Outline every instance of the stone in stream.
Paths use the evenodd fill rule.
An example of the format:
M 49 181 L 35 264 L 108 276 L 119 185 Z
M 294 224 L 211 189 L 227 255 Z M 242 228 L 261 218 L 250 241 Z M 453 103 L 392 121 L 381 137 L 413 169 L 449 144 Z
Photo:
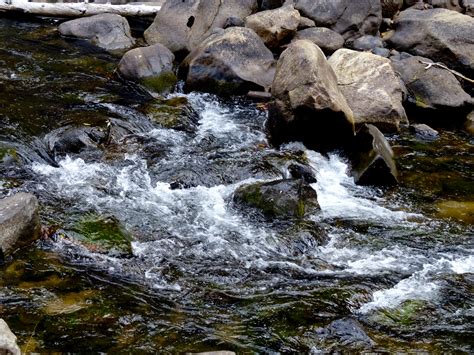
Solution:
M 298 179 L 302 179 L 304 181 L 309 184 L 316 183 L 317 181 L 313 170 L 308 166 L 298 163 L 293 163 L 289 165 L 288 170 L 292 178 Z
M 120 15 L 112 14 L 100 14 L 95 16 L 80 18 L 62 23 L 59 27 L 59 32 L 64 36 L 68 36 L 88 40 L 93 44 L 108 51 L 120 51 L 129 49 L 136 43 L 131 34 L 130 27 L 126 19 Z
M 429 63 L 434 63 L 429 59 L 417 56 L 411 56 L 406 54 L 391 57 L 393 67 L 403 80 L 407 89 L 407 95 L 406 106 L 407 110 L 414 119 L 446 126 L 461 125 L 464 123 L 466 115 L 474 108 L 474 99 L 468 94 L 464 90 L 455 75 L 448 71 L 442 68 L 434 66 L 429 67 Z
M 2 319 L 0 319 L 0 354 L 11 355 L 20 355 L 21 353 L 20 349 L 17 344 L 17 338 L 11 331 L 6 322 Z
M 300 219 L 313 212 L 319 210 L 316 191 L 301 179 L 284 179 L 266 183 L 258 183 L 242 186 L 237 189 L 234 194 L 234 200 L 237 204 L 253 208 L 259 211 L 265 216 L 270 219 L 290 219 L 295 218 Z
M 324 54 L 320 48 L 308 40 L 298 40 L 290 44 L 280 57 L 272 87 L 272 93 L 275 99 L 269 109 L 269 117 L 266 124 L 271 143 L 278 146 L 286 142 L 301 141 L 310 149 L 328 150 L 342 147 L 352 140 L 354 133 L 354 127 L 353 114 L 337 84 L 337 79 Z
M 245 18 L 245 26 L 255 31 L 262 39 L 267 47 L 271 49 L 276 49 L 289 41 L 295 35 L 300 22 L 300 13 L 291 6 L 285 6 L 274 10 L 269 10 L 256 13 Z
M 402 103 L 403 93 L 400 80 L 393 69 L 390 60 L 377 55 L 366 52 L 358 52 L 347 49 L 340 49 L 330 57 L 329 62 L 336 74 L 339 86 L 353 112 L 356 128 L 368 122 L 374 125 L 384 132 L 394 132 L 399 131 L 400 123 L 409 123 Z
M 343 318 L 334 321 L 324 328 L 318 328 L 314 330 L 314 334 L 318 341 L 326 344 L 333 343 L 335 347 L 346 348 L 350 346 L 351 349 L 365 349 L 370 348 L 375 345 L 375 342 L 366 334 L 361 325 L 357 320 L 350 318 Z
M 378 32 L 382 19 L 382 10 L 380 0 L 340 0 L 336 1 L 326 0 L 294 0 L 295 8 L 300 11 L 301 15 L 309 18 L 315 21 L 317 27 L 327 27 L 343 35 L 345 39 L 357 37 L 361 35 L 368 34 L 374 35 Z
M 0 251 L 5 255 L 9 255 L 17 249 L 26 246 L 30 244 L 39 238 L 41 228 L 39 220 L 38 207 L 38 200 L 34 195 L 26 193 L 19 193 L 8 197 L 0 199 Z
M 274 67 L 275 63 L 272 52 L 265 46 L 261 38 L 252 29 L 240 27 L 232 27 L 225 30 L 219 29 L 204 41 L 185 58 L 181 67 L 186 76 L 186 90 L 193 90 L 217 93 L 225 95 L 244 94 L 253 90 L 259 91 L 266 90 L 270 87 L 274 76 Z
M 118 71 L 123 78 L 140 82 L 149 88 L 156 92 L 170 91 L 176 83 L 177 79 L 173 71 L 173 62 L 175 58 L 174 54 L 164 46 L 160 44 L 157 44 L 147 47 L 136 48 L 129 51 L 124 55 L 118 65 Z
M 251 14 L 257 7 L 257 0 L 189 0 L 185 1 L 167 0 L 157 14 L 153 24 L 145 31 L 144 35 L 148 44 L 152 44 L 161 43 L 173 52 L 190 52 L 212 33 L 215 28 L 223 28 L 228 18 L 233 17 L 244 18 Z
M 412 124 L 414 125 L 410 125 L 410 130 L 415 133 L 418 137 L 424 140 L 434 140 L 438 138 L 440 133 L 429 126 L 425 124 Z
M 398 173 L 394 158 L 394 154 L 388 142 L 382 133 L 374 125 L 366 124 L 357 133 L 350 155 L 352 166 L 352 173 L 355 183 L 362 185 L 373 185 L 388 186 L 398 184 Z
M 395 29 L 394 34 L 387 39 L 388 44 L 399 51 L 404 51 L 416 55 L 429 58 L 434 61 L 438 61 L 442 62 L 452 69 L 456 70 L 470 77 L 474 77 L 474 18 L 452 11 L 445 9 L 435 9 L 423 10 L 409 9 L 401 12 L 394 22 Z
M 327 54 L 331 54 L 337 50 L 343 47 L 345 41 L 343 37 L 338 33 L 327 28 L 321 27 L 314 27 L 298 31 L 293 40 L 301 40 L 305 39 L 312 42 L 318 46 Z

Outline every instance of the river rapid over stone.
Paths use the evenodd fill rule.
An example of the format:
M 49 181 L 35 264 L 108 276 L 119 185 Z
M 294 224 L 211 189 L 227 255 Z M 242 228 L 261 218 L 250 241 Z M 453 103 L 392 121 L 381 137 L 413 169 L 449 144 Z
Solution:
M 177 100 L 186 100 L 197 118 L 191 129 L 171 129 L 150 119 L 144 108 L 154 102 L 141 88 L 122 83 L 112 74 L 118 59 L 79 43 L 63 41 L 48 22 L 24 22 L 0 19 L 0 197 L 26 190 L 37 195 L 42 206 L 41 214 L 44 225 L 55 226 L 51 235 L 0 268 L 0 313 L 17 335 L 22 350 L 44 352 L 191 352 L 217 350 L 256 353 L 350 351 L 472 351 L 474 259 L 472 208 L 463 215 L 450 214 L 442 206 L 468 206 L 473 197 L 472 138 L 460 132 L 442 132 L 438 142 L 421 142 L 408 131 L 390 138 L 399 157 L 401 186 L 385 190 L 354 185 L 345 157 L 335 152 L 323 156 L 295 142 L 276 150 L 268 145 L 263 128 L 267 113 L 259 105 L 237 98 L 224 100 L 210 94 L 176 92 L 166 97 L 165 106 Z M 274 180 L 289 176 L 288 164 L 302 161 L 310 166 L 318 181 L 311 185 L 317 192 L 321 211 L 309 217 L 328 234 L 328 240 L 322 244 L 309 234 L 283 234 L 279 225 L 237 207 L 232 198 L 235 190 L 245 183 Z M 113 221 L 131 237 L 131 250 L 126 253 L 99 251 L 83 241 L 77 225 L 91 219 Z M 69 127 L 94 127 L 103 133 L 110 124 L 114 142 L 73 152 L 50 151 L 57 140 L 55 134 Z

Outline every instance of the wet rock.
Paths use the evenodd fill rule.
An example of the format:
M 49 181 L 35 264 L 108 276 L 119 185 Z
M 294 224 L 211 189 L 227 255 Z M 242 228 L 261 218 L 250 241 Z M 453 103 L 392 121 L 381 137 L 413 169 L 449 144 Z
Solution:
M 410 125 L 410 127 L 411 131 L 415 133 L 416 135 L 422 139 L 427 140 L 433 140 L 438 139 L 439 135 L 438 131 L 437 131 L 425 124 L 412 124 L 414 125 Z
M 357 133 L 351 153 L 352 173 L 355 182 L 360 185 L 381 185 L 390 186 L 398 183 L 398 173 L 394 158 L 394 154 L 388 142 L 384 136 L 375 126 L 369 124 L 363 126 Z
M 292 223 L 292 226 L 283 232 L 281 236 L 282 240 L 288 247 L 288 249 L 292 251 L 293 256 L 302 256 L 307 255 L 315 250 L 319 247 L 326 244 L 330 239 L 326 231 L 319 225 L 312 221 L 301 221 L 297 223 Z
M 392 18 L 400 11 L 404 4 L 404 0 L 381 0 L 382 12 L 382 16 L 385 18 Z
M 232 27 L 225 30 L 220 30 L 205 40 L 187 56 L 182 64 L 182 68 L 186 75 L 186 89 L 218 93 L 226 95 L 243 94 L 253 90 L 259 91 L 268 89 L 271 85 L 274 75 L 274 58 L 270 50 L 266 48 L 260 37 L 252 29 L 239 27 Z
M 452 11 L 444 9 L 418 10 L 414 9 L 408 9 L 400 13 L 395 22 L 395 31 L 393 35 L 387 39 L 389 45 L 400 51 L 405 51 L 415 55 L 423 56 L 435 61 L 439 61 L 444 63 L 449 67 L 459 71 L 468 76 L 473 76 L 474 72 L 474 44 L 472 40 L 474 37 L 474 18 Z
M 234 197 L 234 201 L 241 205 L 251 207 L 259 210 L 262 214 L 271 219 L 280 218 L 301 218 L 319 209 L 319 205 L 317 199 L 316 191 L 302 180 L 292 179 L 286 179 L 284 180 L 279 180 L 268 183 L 257 183 L 250 185 L 245 185 L 238 188 L 235 192 Z
M 144 35 L 147 43 L 152 44 L 161 43 L 173 52 L 178 52 L 183 51 L 188 52 L 193 50 L 205 39 L 210 35 L 215 28 L 223 28 L 228 18 L 233 17 L 244 18 L 251 14 L 257 7 L 257 0 L 195 0 L 183 1 L 167 0 L 158 13 L 152 25 L 145 31 Z
M 285 142 L 302 141 L 308 148 L 325 150 L 338 148 L 344 145 L 354 137 L 354 129 L 353 114 L 339 88 L 337 84 L 337 79 L 324 54 L 320 48 L 308 40 L 299 40 L 292 43 L 282 54 L 278 62 L 274 81 L 272 87 L 272 93 L 275 100 L 270 106 L 267 127 L 271 142 L 278 146 Z
M 98 144 L 106 141 L 107 132 L 99 127 L 85 126 L 67 126 L 56 129 L 45 136 L 44 140 L 49 151 L 53 155 L 64 155 L 70 153 L 78 153 L 84 149 L 89 148 L 97 148 Z
M 26 193 L 19 193 L 12 196 L 0 199 L 0 231 L 0 250 L 5 255 L 9 255 L 17 249 L 28 245 L 40 237 L 40 225 L 38 211 L 38 201 L 34 195 Z
M 150 119 L 166 128 L 174 129 L 180 131 L 184 131 L 190 133 L 194 133 L 197 128 L 199 117 L 197 113 L 189 103 L 186 97 L 176 97 L 171 99 L 157 100 L 147 105 L 141 109 Z
M 352 46 L 353 49 L 359 51 L 371 51 L 375 49 L 376 48 L 383 48 L 384 46 L 382 39 L 378 37 L 370 35 L 366 35 L 360 37 L 353 41 Z
M 223 28 L 225 29 L 231 27 L 244 27 L 245 25 L 245 23 L 243 19 L 236 17 L 229 17 L 225 22 Z
M 361 0 L 357 1 L 349 0 L 330 1 L 324 0 L 295 0 L 295 8 L 299 10 L 302 15 L 315 21 L 316 25 L 322 27 L 327 27 L 343 35 L 345 39 L 366 34 L 377 34 L 382 20 L 382 10 L 380 0 Z
M 359 127 L 365 123 L 373 124 L 385 132 L 395 132 L 399 130 L 400 123 L 407 123 L 407 117 L 402 104 L 402 88 L 399 79 L 395 73 L 388 59 L 366 52 L 358 52 L 347 49 L 340 49 L 330 57 L 329 62 L 336 74 L 339 86 L 354 114 L 355 124 Z
M 313 170 L 308 166 L 303 165 L 298 163 L 293 163 L 289 165 L 288 170 L 292 178 L 298 179 L 302 179 L 305 182 L 309 184 L 316 183 L 317 181 Z
M 309 28 L 315 27 L 316 25 L 314 21 L 306 17 L 302 16 L 300 16 L 300 21 L 298 26 L 298 30 L 303 30 Z
M 177 80 L 173 70 L 173 62 L 175 58 L 172 52 L 160 44 L 157 44 L 147 47 L 136 48 L 129 51 L 124 55 L 118 65 L 118 71 L 122 77 L 143 83 L 146 86 L 157 92 L 170 91 L 173 87 Z
M 339 347 L 346 347 L 350 346 L 352 349 L 357 348 L 370 348 L 375 344 L 365 332 L 359 322 L 351 318 L 343 318 L 332 322 L 327 327 L 315 329 L 315 332 L 320 341 L 327 343 L 335 343 Z
M 434 63 L 427 58 L 416 56 L 405 56 L 404 57 L 392 57 L 392 66 L 399 74 L 404 82 L 408 90 L 407 105 L 407 109 L 414 118 L 422 121 L 435 122 L 438 124 L 451 125 L 457 123 L 463 123 L 467 114 L 471 111 L 474 104 L 474 100 L 463 89 L 460 83 L 454 75 L 445 69 L 433 66 L 427 69 L 427 63 Z
M 441 218 L 447 218 L 456 220 L 470 225 L 474 224 L 474 201 L 441 201 L 436 204 L 437 216 Z
M 295 35 L 300 21 L 300 13 L 291 6 L 285 6 L 274 10 L 269 10 L 256 13 L 245 18 L 245 26 L 255 31 L 262 39 L 267 47 L 271 49 L 275 49 L 287 42 Z
M 69 36 L 87 40 L 93 44 L 102 48 L 108 51 L 119 51 L 128 49 L 134 45 L 135 41 L 131 34 L 130 27 L 126 19 L 120 15 L 112 14 L 102 14 L 94 16 L 81 18 L 62 23 L 59 27 L 59 32 L 64 36 Z
M 7 355 L 20 355 L 21 353 L 20 349 L 17 344 L 17 338 L 11 331 L 6 322 L 2 319 L 0 319 L 0 353 Z
M 304 30 L 298 31 L 295 37 L 295 40 L 301 40 L 305 39 L 312 42 L 318 46 L 327 54 L 331 54 L 337 50 L 343 47 L 345 40 L 341 35 L 336 32 L 326 28 L 322 27 L 315 27 L 313 28 L 309 28 Z

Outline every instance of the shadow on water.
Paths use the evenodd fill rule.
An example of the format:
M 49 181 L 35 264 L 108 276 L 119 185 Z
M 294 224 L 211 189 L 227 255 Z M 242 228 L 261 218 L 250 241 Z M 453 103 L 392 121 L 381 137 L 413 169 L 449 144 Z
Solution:
M 42 220 L 49 228 L 48 237 L 0 267 L 0 314 L 18 336 L 23 352 L 182 352 L 226 349 L 239 352 L 398 351 L 472 351 L 473 284 L 472 229 L 472 141 L 461 133 L 442 132 L 438 141 L 424 142 L 407 132 L 391 139 L 397 153 L 402 186 L 386 191 L 356 186 L 347 174 L 347 163 L 338 155 L 323 156 L 294 143 L 277 152 L 268 146 L 262 129 L 266 114 L 242 99 L 223 101 L 209 94 L 175 94 L 155 101 L 138 88 L 117 80 L 113 73 L 118 59 L 84 44 L 62 40 L 51 23 L 0 20 L 0 197 L 19 191 L 31 191 L 40 198 Z M 236 207 L 231 198 L 236 188 L 245 183 L 288 177 L 288 165 L 295 162 L 308 164 L 317 176 L 315 187 L 322 212 L 312 216 L 305 226 L 317 223 L 327 236 L 328 243 L 321 244 L 314 234 L 270 222 Z

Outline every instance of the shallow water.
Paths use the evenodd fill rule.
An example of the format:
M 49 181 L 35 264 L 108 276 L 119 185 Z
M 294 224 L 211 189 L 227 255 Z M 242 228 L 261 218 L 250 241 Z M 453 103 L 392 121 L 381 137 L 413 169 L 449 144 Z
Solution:
M 185 97 L 198 115 L 198 124 L 191 130 L 173 130 L 153 122 L 143 109 L 153 100 L 139 88 L 119 82 L 112 73 L 118 59 L 81 44 L 60 39 L 49 24 L 0 20 L 0 125 L 1 133 L 0 196 L 6 196 L 18 191 L 31 191 L 41 199 L 43 224 L 54 226 L 55 233 L 0 268 L 0 314 L 10 325 L 24 351 L 186 352 L 224 349 L 245 352 L 393 351 L 472 352 L 474 247 L 472 241 L 472 209 L 460 215 L 445 207 L 447 203 L 465 204 L 473 201 L 472 140 L 461 132 L 442 132 L 438 142 L 425 142 L 407 132 L 390 138 L 397 153 L 401 176 L 401 187 L 387 190 L 355 186 L 344 157 L 334 153 L 324 156 L 293 142 L 277 151 L 268 146 L 262 129 L 266 116 L 256 105 L 241 99 L 223 100 L 208 94 L 176 92 L 167 98 Z M 288 177 L 288 165 L 296 161 L 309 163 L 319 181 L 311 186 L 317 191 L 321 211 L 309 217 L 326 231 L 330 240 L 322 244 L 311 235 L 287 233 L 287 226 L 272 223 L 233 204 L 233 191 L 242 184 Z M 81 125 L 105 129 L 109 121 L 113 128 L 113 143 L 70 153 L 50 153 L 51 131 Z M 133 240 L 131 254 L 98 250 L 81 240 L 84 225 L 93 220 L 118 223 Z M 358 341 L 356 334 L 329 336 L 322 329 L 338 320 L 354 319 L 371 340 Z

